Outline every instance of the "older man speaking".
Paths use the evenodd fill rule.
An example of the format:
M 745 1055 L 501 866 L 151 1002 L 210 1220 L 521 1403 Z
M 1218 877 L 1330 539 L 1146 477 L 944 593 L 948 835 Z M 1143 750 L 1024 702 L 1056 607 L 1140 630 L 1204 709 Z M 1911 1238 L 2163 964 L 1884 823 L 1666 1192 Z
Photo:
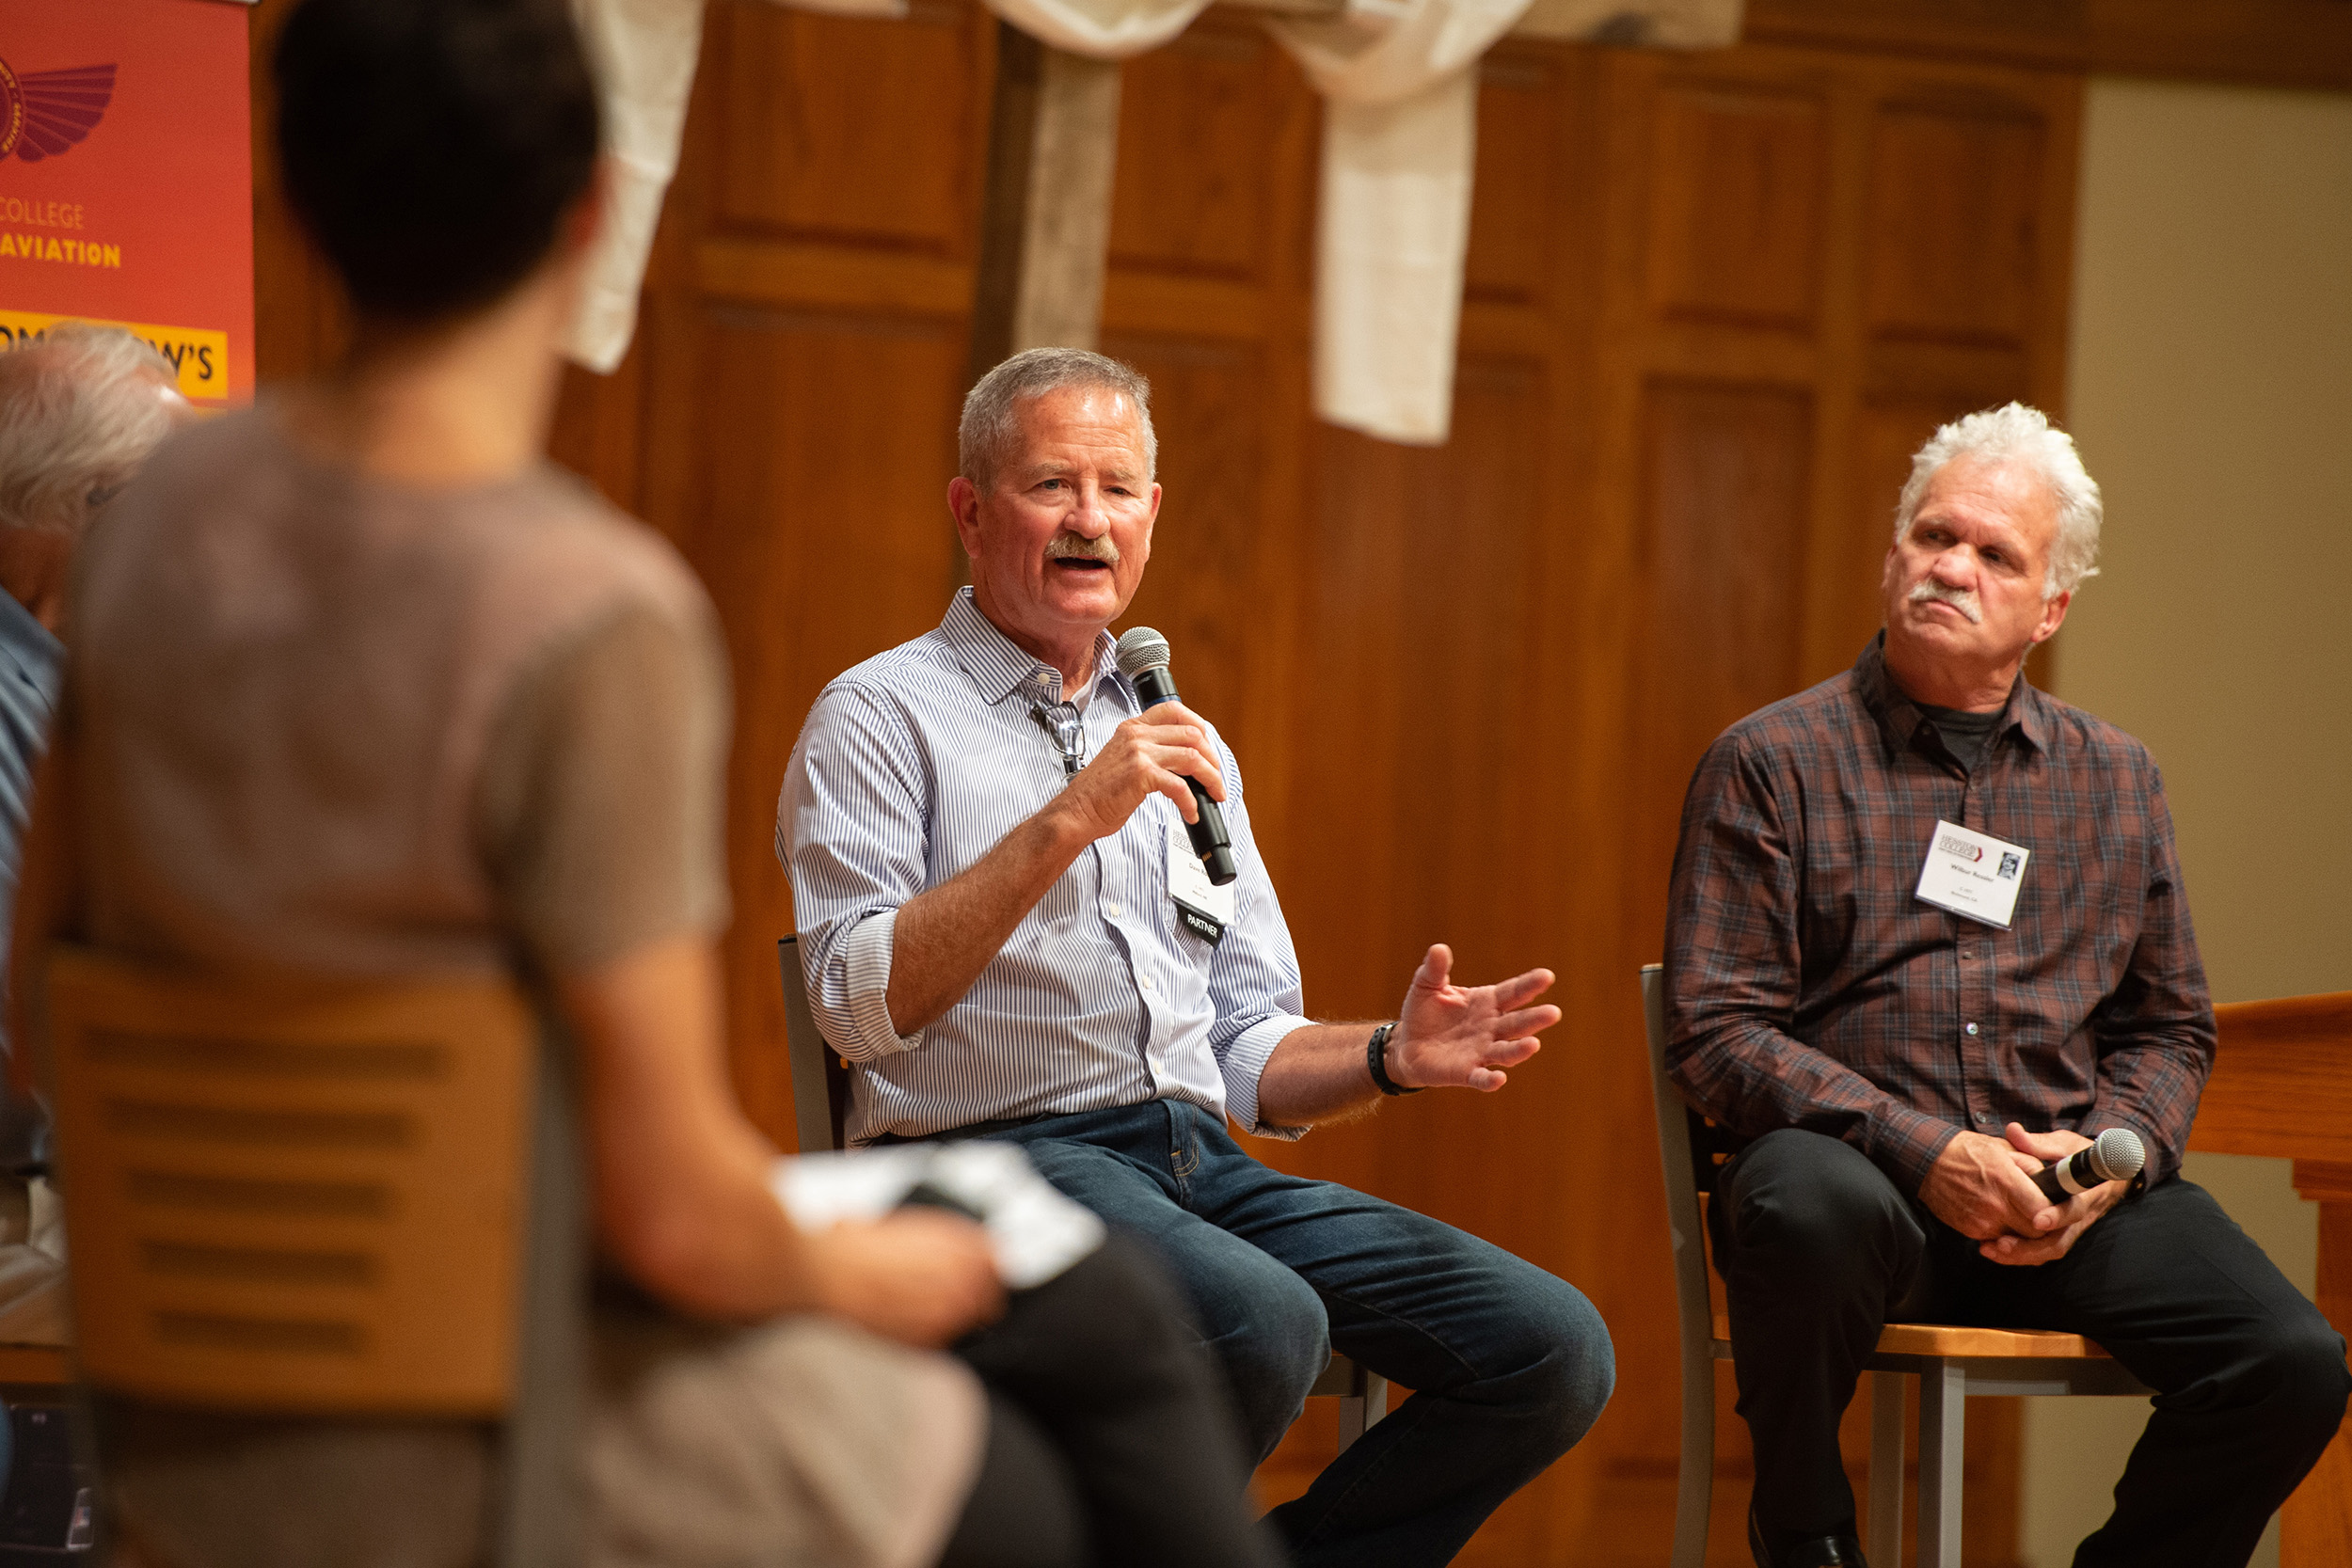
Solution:
M 2097 552 L 2101 499 L 2068 437 L 2013 404 L 1940 428 L 1915 457 L 1883 568 L 1884 629 L 1847 673 L 1738 722 L 1708 750 L 1689 790 L 1672 885 L 1666 955 L 1670 1070 L 1696 1106 L 1751 1141 L 1722 1171 L 1709 1222 L 1728 1296 L 1739 1400 L 1756 1454 L 1750 1544 L 1761 1568 L 1814 1568 L 1862 1561 L 1836 1435 L 1865 1356 L 1890 1317 L 2064 1331 L 2090 1336 L 2158 1393 L 2107 1522 L 2080 1546 L 2076 1567 L 2237 1564 L 2336 1431 L 2348 1394 L 2344 1342 L 2205 1193 L 2177 1174 L 2216 1037 L 2159 773 L 2138 742 L 2022 679 L 2026 653 L 2056 631 Z M 2136 1180 L 2094 1181 L 2054 1202 L 2031 1178 L 2111 1129 L 2136 1134 L 2147 1163 Z
M 1614 1374 L 1606 1329 L 1577 1290 L 1488 1243 L 1366 1195 L 1271 1171 L 1236 1146 L 1225 1119 L 1275 1137 L 1428 1086 L 1500 1089 L 1560 1013 L 1535 1001 L 1552 978 L 1540 970 L 1486 988 L 1454 985 L 1447 948 L 1430 948 L 1393 1022 L 1324 1025 L 1301 1016 L 1300 976 L 1276 896 L 1254 846 L 1238 766 L 1212 725 L 1175 701 L 1144 710 L 1104 629 L 1125 611 L 1147 564 L 1160 498 L 1146 383 L 1125 365 L 1078 350 L 1017 355 L 986 375 L 966 400 L 949 505 L 973 574 L 936 630 L 854 668 L 821 693 L 796 746 L 779 806 L 778 847 L 791 873 L 811 997 L 827 1037 L 856 1065 L 850 1134 L 857 1142 L 984 1135 L 1020 1142 L 1050 1179 L 1084 1204 L 1154 1241 L 1184 1284 L 1196 1323 L 1223 1364 L 1256 1454 L 1271 1451 L 1335 1346 L 1417 1392 L 1274 1516 L 1300 1564 L 1403 1565 L 1448 1561 L 1493 1509 L 1580 1438 L 1605 1403 Z M 1239 873 L 1227 895 L 1211 888 L 1186 840 L 1195 782 L 1222 805 Z

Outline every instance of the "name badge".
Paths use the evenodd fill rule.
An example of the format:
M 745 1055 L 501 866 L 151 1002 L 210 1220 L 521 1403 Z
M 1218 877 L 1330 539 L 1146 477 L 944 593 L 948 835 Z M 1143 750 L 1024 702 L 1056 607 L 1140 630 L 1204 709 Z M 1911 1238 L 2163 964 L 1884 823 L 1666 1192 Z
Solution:
M 1915 895 L 1919 899 L 1998 928 L 2009 929 L 2030 850 L 1951 822 L 1937 820 Z
M 1178 818 L 1168 823 L 1168 884 L 1180 923 L 1215 947 L 1233 918 L 1236 882 L 1218 887 L 1211 882 L 1205 865 L 1191 846 L 1184 824 Z

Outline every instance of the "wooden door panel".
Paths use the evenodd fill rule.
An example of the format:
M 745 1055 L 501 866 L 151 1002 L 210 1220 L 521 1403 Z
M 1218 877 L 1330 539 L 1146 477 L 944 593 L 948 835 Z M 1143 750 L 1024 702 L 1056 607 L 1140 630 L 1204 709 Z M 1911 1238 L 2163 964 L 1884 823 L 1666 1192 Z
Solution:
M 1466 297 L 1470 300 L 1541 304 L 1557 285 L 1561 163 L 1551 152 L 1561 139 L 1561 123 L 1570 106 L 1560 51 L 1507 42 L 1491 51 L 1481 62 L 1477 116 L 1477 161 L 1473 184 L 1470 246 L 1465 264 Z
M 1177 677 L 1188 705 L 1216 722 L 1248 770 L 1262 747 L 1275 740 L 1261 731 L 1256 653 L 1265 638 L 1280 633 L 1286 600 L 1260 584 L 1258 568 L 1263 529 L 1282 526 L 1266 516 L 1263 356 L 1252 344 L 1116 338 L 1104 347 L 1151 379 L 1165 501 L 1153 533 L 1150 566 L 1121 627 L 1148 624 L 1168 636 Z
M 2026 105 L 2002 103 L 1961 105 L 1894 102 L 1880 110 L 1872 123 L 1867 302 L 1871 328 L 1884 335 L 2005 344 L 2022 343 L 2034 320 L 2044 136 L 2041 118 Z
M 648 517 L 675 538 L 709 590 L 724 627 L 735 685 L 737 724 L 728 771 L 728 867 L 735 919 L 726 939 L 728 1005 L 738 1091 L 763 1130 L 788 1144 L 791 1103 L 772 943 L 793 928 L 789 888 L 772 849 L 776 800 L 787 761 L 809 705 L 824 684 L 848 667 L 936 625 L 956 581 L 957 550 L 943 495 L 954 463 L 953 420 L 963 366 L 962 334 L 946 326 L 720 306 L 701 308 L 657 336 L 657 381 L 691 409 L 691 418 L 657 424 L 661 461 L 649 484 Z
M 916 0 L 902 21 L 844 19 L 761 5 L 712 7 L 705 58 L 715 66 L 720 103 L 712 216 L 718 229 L 889 246 L 953 257 L 968 256 L 980 150 L 971 143 L 986 35 L 968 7 Z
M 1278 172 L 1266 154 L 1278 139 L 1287 108 L 1276 85 L 1284 73 L 1279 48 L 1254 23 L 1212 12 L 1168 45 L 1137 57 L 1123 66 L 1110 255 L 1114 266 L 1261 281 L 1266 265 Z
M 1424 913 L 1405 880 L 1418 874 L 1418 859 L 1392 837 L 1401 769 L 1383 763 L 1406 755 L 1408 714 L 1397 695 L 1425 644 L 1407 628 L 1406 582 L 1415 543 L 1416 492 L 1428 490 L 1427 469 L 1441 454 L 1400 448 L 1325 426 L 1314 430 L 1316 491 L 1307 525 L 1314 562 L 1304 611 L 1310 631 L 1301 657 L 1297 750 L 1305 760 L 1294 832 L 1295 874 L 1283 894 L 1307 981 L 1308 1001 L 1317 1017 L 1380 1017 L 1393 1009 L 1410 941 L 1392 929 L 1401 909 L 1417 923 Z
M 1670 85 L 1658 95 L 1653 144 L 1649 293 L 1651 306 L 1662 315 L 1802 329 L 1812 325 L 1818 299 L 1828 170 L 1828 105 L 1819 95 L 1758 90 L 1751 85 L 1695 82 Z
M 1551 718 L 1567 698 L 1534 683 L 1532 656 L 1556 596 L 1548 592 L 1549 514 L 1541 499 L 1549 397 L 1544 367 L 1502 356 L 1465 361 L 1456 388 L 1457 438 L 1440 451 L 1406 450 L 1332 431 L 1322 434 L 1296 729 L 1302 771 L 1314 782 L 1294 799 L 1292 876 L 1282 894 L 1317 1016 L 1391 1017 L 1428 943 L 1446 941 L 1472 983 L 1560 960 L 1554 864 L 1536 849 L 1537 826 L 1553 810 L 1569 734 Z M 1514 1233 L 1505 1212 L 1524 1207 L 1523 1189 L 1502 1190 L 1429 1151 L 1460 1138 L 1508 1137 L 1507 1124 L 1539 1107 L 1535 1094 L 1431 1098 L 1411 1107 L 1411 1122 L 1445 1129 L 1434 1143 L 1349 1129 L 1319 1133 L 1297 1152 L 1304 1168 L 1351 1180 L 1488 1236 Z
M 1637 810 L 1634 873 L 1636 925 L 1662 928 L 1665 892 L 1682 804 L 1681 788 L 1706 749 L 1726 725 L 1796 689 L 1804 527 L 1810 486 L 1812 396 L 1802 388 L 1661 382 L 1645 393 L 1645 447 L 1646 536 L 1643 659 L 1634 742 L 1652 785 Z
M 1414 535 L 1406 554 L 1402 624 L 1390 629 L 1406 656 L 1396 697 L 1409 721 L 1407 747 L 1394 759 L 1399 792 L 1387 831 L 1424 864 L 1423 908 L 1446 913 L 1444 926 L 1405 919 L 1400 935 L 1416 959 L 1429 940 L 1451 942 L 1467 972 L 1492 977 L 1550 961 L 1553 940 L 1542 916 L 1549 868 L 1518 852 L 1523 829 L 1548 808 L 1549 765 L 1566 738 L 1548 720 L 1561 695 L 1532 683 L 1528 652 L 1545 634 L 1548 511 L 1538 495 L 1549 417 L 1548 367 L 1539 361 L 1499 356 L 1465 356 L 1456 375 L 1457 436 L 1428 468 L 1414 499 Z M 1400 997 L 1404 976 L 1390 979 Z
M 588 479 L 612 503 L 635 515 L 640 510 L 642 420 L 642 394 L 639 380 L 645 363 L 641 342 L 612 375 L 599 375 L 567 364 L 548 445 L 550 458 Z

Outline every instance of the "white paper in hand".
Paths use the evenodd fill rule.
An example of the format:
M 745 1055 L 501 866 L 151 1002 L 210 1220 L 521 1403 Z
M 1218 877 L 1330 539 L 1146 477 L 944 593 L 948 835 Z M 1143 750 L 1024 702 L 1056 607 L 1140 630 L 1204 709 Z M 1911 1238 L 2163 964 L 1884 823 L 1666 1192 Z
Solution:
M 873 1149 L 809 1154 L 778 1159 L 771 1172 L 771 1188 L 797 1226 L 812 1230 L 850 1220 L 871 1221 L 889 1213 L 918 1184 L 928 1182 L 980 1217 L 1003 1284 L 1011 1291 L 1034 1288 L 1055 1277 L 1099 1246 L 1106 1232 L 1099 1218 L 1049 1185 L 1016 1146 L 981 1139 L 944 1144 L 910 1144 Z

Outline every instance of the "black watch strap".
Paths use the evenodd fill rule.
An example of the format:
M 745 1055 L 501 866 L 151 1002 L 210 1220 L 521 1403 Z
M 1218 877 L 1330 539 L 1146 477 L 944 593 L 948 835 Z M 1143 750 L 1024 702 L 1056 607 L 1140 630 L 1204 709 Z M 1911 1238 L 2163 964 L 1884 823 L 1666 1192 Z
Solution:
M 1388 1042 L 1397 1026 L 1395 1022 L 1382 1023 L 1371 1035 L 1367 1048 L 1367 1061 L 1371 1078 L 1383 1095 L 1392 1097 L 1422 1093 L 1422 1087 L 1405 1087 L 1395 1083 L 1388 1074 L 1385 1065 L 1385 1053 Z

